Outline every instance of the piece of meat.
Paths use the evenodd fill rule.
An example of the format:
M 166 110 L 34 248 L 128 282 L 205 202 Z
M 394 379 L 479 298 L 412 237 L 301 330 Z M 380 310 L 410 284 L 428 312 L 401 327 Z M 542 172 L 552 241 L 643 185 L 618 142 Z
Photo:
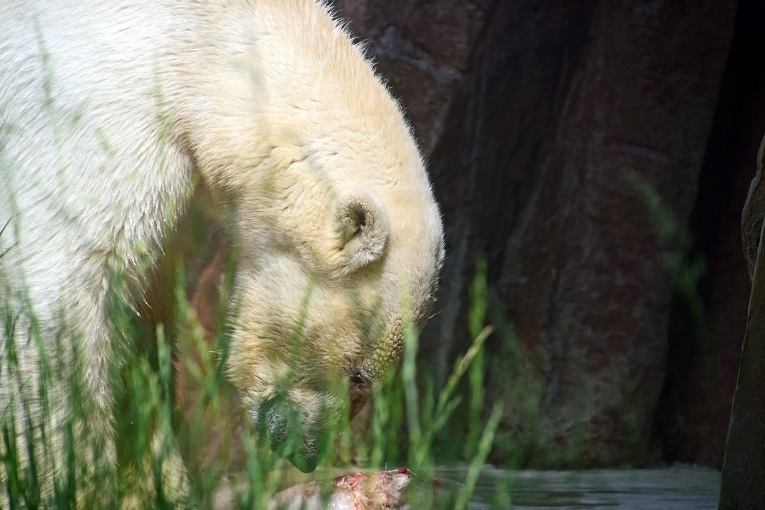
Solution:
M 413 476 L 407 468 L 400 468 L 395 470 L 367 473 L 354 473 L 338 477 L 330 482 L 312 482 L 295 485 L 278 493 L 269 503 L 269 510 L 319 510 L 323 509 L 340 510 L 395 510 L 403 508 L 406 504 L 405 491 Z

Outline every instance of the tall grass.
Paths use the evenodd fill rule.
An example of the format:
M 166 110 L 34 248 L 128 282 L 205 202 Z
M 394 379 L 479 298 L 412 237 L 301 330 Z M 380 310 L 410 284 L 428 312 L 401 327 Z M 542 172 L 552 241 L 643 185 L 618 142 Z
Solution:
M 39 349 L 41 381 L 36 394 L 20 390 L 14 398 L 43 401 L 43 420 L 38 424 L 29 416 L 14 416 L 14 409 L 28 409 L 25 403 L 1 409 L 2 444 L 0 461 L 5 495 L 10 508 L 88 508 L 95 504 L 107 508 L 205 508 L 224 503 L 231 508 L 266 508 L 275 492 L 306 477 L 297 476 L 282 453 L 272 452 L 241 416 L 234 391 L 227 381 L 224 367 L 228 352 L 227 305 L 233 277 L 233 265 L 228 264 L 212 324 L 201 324 L 188 296 L 190 282 L 180 265 L 175 285 L 173 323 L 150 327 L 134 308 L 121 299 L 124 282 L 114 277 L 108 314 L 114 337 L 115 357 L 112 368 L 113 419 L 118 457 L 117 465 L 94 470 L 77 437 L 87 438 L 94 411 L 86 393 L 87 377 L 79 368 L 81 356 L 63 318 L 56 352 Z M 415 473 L 420 489 L 411 489 L 412 508 L 466 508 L 497 431 L 502 408 L 495 405 L 487 419 L 483 412 L 485 359 L 482 346 L 492 330 L 486 326 L 486 269 L 480 269 L 473 290 L 473 310 L 470 327 L 476 340 L 457 363 L 443 388 L 418 376 L 417 355 L 419 344 L 417 332 L 411 325 L 405 332 L 405 350 L 400 368 L 389 372 L 376 386 L 365 426 L 352 428 L 347 420 L 329 426 L 335 442 L 318 469 L 324 477 L 361 468 L 377 470 L 406 465 Z M 440 461 L 436 445 L 446 440 L 465 445 L 462 458 L 468 465 L 464 484 L 452 487 L 447 498 L 430 484 Z M 3 300 L 4 348 L 0 364 L 20 388 L 25 386 L 25 374 L 14 369 L 19 362 L 16 329 L 20 323 L 35 324 L 31 309 L 11 309 L 10 300 Z M 458 430 L 448 426 L 456 408 L 466 403 L 470 422 L 464 437 L 443 437 Z M 64 419 L 48 415 L 50 398 L 65 398 L 67 413 Z M 51 486 L 38 479 L 42 462 L 54 464 L 55 478 Z M 177 372 L 183 372 L 184 387 L 176 390 Z M 26 424 L 27 429 L 19 435 L 18 424 Z M 468 384 L 459 384 L 467 373 Z

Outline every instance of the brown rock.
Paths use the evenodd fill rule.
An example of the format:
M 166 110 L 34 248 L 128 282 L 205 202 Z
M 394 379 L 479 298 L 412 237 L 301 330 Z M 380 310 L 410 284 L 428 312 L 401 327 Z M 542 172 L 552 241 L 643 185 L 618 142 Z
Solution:
M 650 459 L 652 420 L 665 376 L 668 321 L 676 268 L 666 266 L 666 253 L 676 253 L 696 196 L 696 187 L 733 29 L 735 2 L 607 2 L 521 1 L 466 4 L 447 2 L 439 8 L 427 2 L 367 2 L 345 8 L 353 28 L 370 41 L 370 50 L 406 108 L 430 161 L 431 173 L 447 224 L 448 258 L 443 273 L 438 314 L 425 332 L 425 357 L 435 362 L 443 375 L 456 355 L 466 347 L 466 290 L 478 254 L 486 254 L 499 305 L 517 333 L 522 349 L 513 343 L 510 334 L 488 346 L 496 353 L 487 381 L 491 398 L 507 403 L 503 433 L 510 439 L 496 451 L 506 460 L 511 451 L 526 463 L 541 465 L 640 464 Z M 660 232 L 646 202 L 652 195 L 668 206 L 679 228 L 668 237 Z
M 757 185 L 765 168 L 765 137 L 760 150 L 758 165 L 758 175 L 753 182 L 747 201 L 742 227 L 746 249 L 756 242 L 757 246 L 756 255 L 749 269 L 753 276 L 747 323 L 742 355 L 733 405 L 723 467 L 719 509 L 724 510 L 760 507 L 765 499 L 765 394 L 765 365 L 761 362 L 765 357 L 765 250 L 763 246 L 763 231 L 762 204 L 765 200 L 762 188 Z M 758 224 L 761 234 L 754 236 Z
M 744 255 L 753 261 L 758 242 L 747 225 L 754 225 L 747 217 L 757 208 L 745 207 L 742 228 L 735 228 L 742 220 L 742 209 L 756 165 L 758 148 L 765 128 L 765 50 L 761 42 L 761 25 L 765 15 L 765 5 L 755 0 L 745 0 L 737 3 L 736 26 L 699 183 L 699 191 L 691 220 L 694 244 L 689 258 L 704 262 L 705 269 L 699 281 L 696 307 L 702 305 L 702 318 L 695 317 L 687 296 L 676 294 L 670 325 L 667 376 L 657 421 L 657 434 L 664 446 L 665 460 L 698 463 L 721 468 L 732 403 L 745 329 L 750 283 Z M 742 232 L 745 249 L 742 254 Z

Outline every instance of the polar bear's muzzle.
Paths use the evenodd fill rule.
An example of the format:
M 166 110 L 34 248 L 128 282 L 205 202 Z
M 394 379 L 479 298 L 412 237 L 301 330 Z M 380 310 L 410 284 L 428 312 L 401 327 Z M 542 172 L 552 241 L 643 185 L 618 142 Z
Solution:
M 276 396 L 251 409 L 251 414 L 257 431 L 261 437 L 267 441 L 271 449 L 276 453 L 288 459 L 296 468 L 305 473 L 314 471 L 319 461 L 325 452 L 328 441 L 328 431 L 309 422 L 304 411 L 284 396 Z

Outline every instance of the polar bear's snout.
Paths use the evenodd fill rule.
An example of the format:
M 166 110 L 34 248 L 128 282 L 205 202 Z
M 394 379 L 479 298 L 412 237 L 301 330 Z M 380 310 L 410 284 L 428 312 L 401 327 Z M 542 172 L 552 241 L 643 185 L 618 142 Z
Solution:
M 262 439 L 266 440 L 271 449 L 276 453 L 285 457 L 297 468 L 305 473 L 312 472 L 325 452 L 328 441 L 329 433 L 318 419 L 315 413 L 305 409 L 285 395 L 280 394 L 271 398 L 252 408 L 251 413 L 255 428 Z

